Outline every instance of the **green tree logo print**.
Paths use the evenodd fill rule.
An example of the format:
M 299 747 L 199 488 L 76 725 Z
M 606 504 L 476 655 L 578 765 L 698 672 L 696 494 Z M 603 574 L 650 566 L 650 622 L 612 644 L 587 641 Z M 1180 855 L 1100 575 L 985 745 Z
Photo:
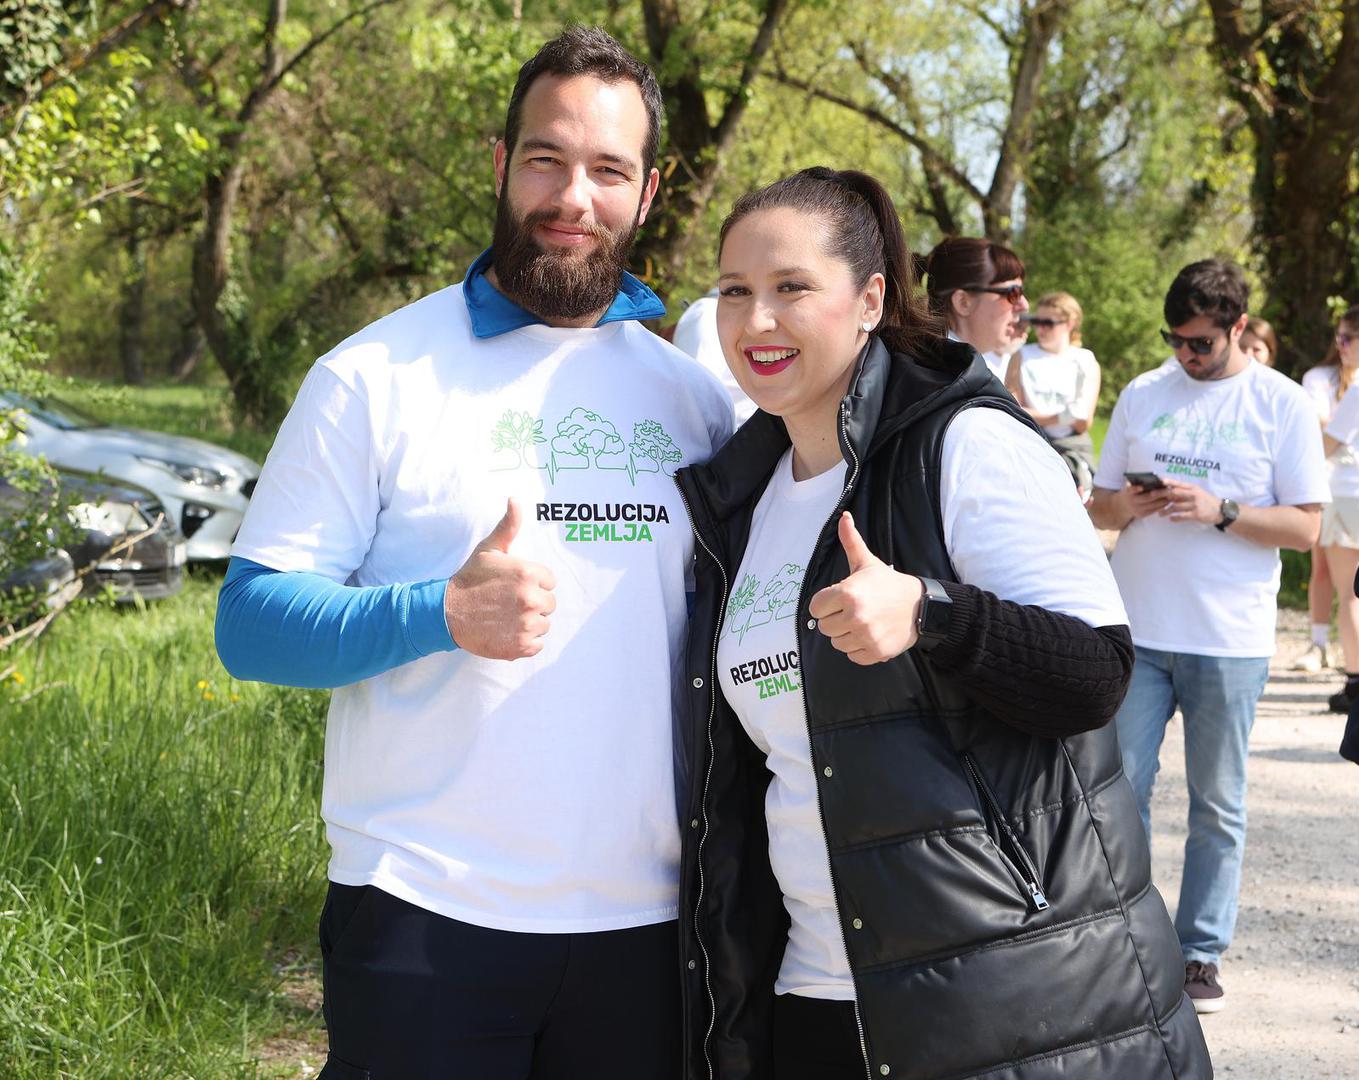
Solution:
M 741 642 L 747 632 L 773 621 L 791 618 L 796 614 L 796 606 L 805 568 L 797 564 L 788 563 L 783 565 L 768 583 L 762 585 L 757 577 L 748 573 L 729 599 L 725 632 L 735 634 Z
M 645 420 L 634 424 L 633 441 L 628 445 L 631 451 L 634 474 L 642 472 L 660 472 L 673 477 L 673 469 L 666 469 L 667 464 L 678 464 L 682 459 L 682 453 L 658 421 Z
M 543 421 L 526 412 L 507 409 L 492 431 L 492 449 L 499 453 L 510 452 L 515 456 L 513 462 L 497 467 L 499 471 L 525 467 L 539 468 L 537 461 L 531 459 L 527 453 L 546 441 L 546 437 L 542 434 Z
M 557 435 L 552 439 L 548 465 L 549 479 L 555 482 L 555 475 L 562 470 L 591 468 L 622 470 L 632 475 L 630 458 L 626 446 L 612 423 L 597 413 L 583 408 L 576 408 L 556 426 Z
M 645 419 L 633 424 L 631 441 L 625 443 L 615 424 L 596 411 L 578 406 L 557 423 L 550 441 L 543 431 L 543 421 L 526 412 L 508 409 L 490 432 L 492 448 L 501 464 L 493 466 L 494 471 L 530 468 L 546 470 L 550 484 L 564 471 L 594 469 L 624 472 L 635 486 L 639 474 L 674 475 L 675 468 L 683 462 L 683 452 L 659 421 Z

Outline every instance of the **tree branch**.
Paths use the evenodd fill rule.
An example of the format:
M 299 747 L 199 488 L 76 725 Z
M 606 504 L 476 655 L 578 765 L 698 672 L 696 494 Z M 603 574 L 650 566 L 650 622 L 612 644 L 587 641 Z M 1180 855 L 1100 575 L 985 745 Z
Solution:
M 748 104 L 750 88 L 773 42 L 775 31 L 788 6 L 788 0 L 765 0 L 765 8 L 761 23 L 747 53 L 737 85 L 728 98 L 714 131 L 714 142 L 719 151 L 726 146 Z
M 940 172 L 962 188 L 971 197 L 981 203 L 986 202 L 986 195 L 962 171 L 943 155 L 921 135 L 903 126 L 872 105 L 863 104 L 812 85 L 781 71 L 774 71 L 767 76 L 775 81 L 805 92 L 811 96 L 854 112 L 887 129 L 913 147 Z
M 0 121 L 17 109 L 31 104 L 56 83 L 75 74 L 117 48 L 152 22 L 162 20 L 173 11 L 183 9 L 189 0 L 151 0 L 141 8 L 131 13 L 106 30 L 91 42 L 42 72 L 33 88 L 16 100 L 0 104 Z

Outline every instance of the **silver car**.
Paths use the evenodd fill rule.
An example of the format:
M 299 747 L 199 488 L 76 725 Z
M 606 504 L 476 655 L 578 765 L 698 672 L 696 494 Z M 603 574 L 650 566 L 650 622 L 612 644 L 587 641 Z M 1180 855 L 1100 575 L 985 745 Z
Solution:
M 0 390 L 0 409 L 17 410 L 20 428 L 19 445 L 29 453 L 42 456 L 53 466 L 88 473 L 101 473 L 110 479 L 138 485 L 154 493 L 187 542 L 187 556 L 190 561 L 225 559 L 241 523 L 261 468 L 256 462 L 236 452 L 197 439 L 110 426 L 80 410 L 55 399 L 36 400 Z

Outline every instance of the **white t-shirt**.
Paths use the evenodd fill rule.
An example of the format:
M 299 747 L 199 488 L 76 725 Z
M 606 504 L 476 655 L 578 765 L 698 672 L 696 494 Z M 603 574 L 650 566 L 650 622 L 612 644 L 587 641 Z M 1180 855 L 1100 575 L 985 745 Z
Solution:
M 1037 344 L 1027 344 L 1019 352 L 1020 380 L 1029 405 L 1042 416 L 1055 415 L 1057 421 L 1044 429 L 1052 438 L 1062 438 L 1075 434 L 1074 421 L 1092 419 L 1098 394 L 1099 368 L 1093 353 L 1083 347 L 1071 346 L 1058 353 L 1049 352 Z
M 1340 400 L 1340 368 L 1336 364 L 1313 367 L 1302 376 L 1302 387 L 1308 392 L 1326 433 L 1344 443 L 1326 458 L 1332 497 L 1350 498 L 1359 497 L 1359 460 L 1353 444 L 1359 441 L 1359 427 L 1347 421 L 1350 408 L 1337 416 Z M 1331 424 L 1333 419 L 1340 421 L 1333 431 Z
M 1238 375 L 1214 381 L 1191 380 L 1180 365 L 1166 365 L 1137 377 L 1121 394 L 1109 424 L 1094 482 L 1098 488 L 1122 489 L 1125 471 L 1146 471 L 1199 484 L 1216 496 L 1252 506 L 1321 504 L 1330 500 L 1315 411 L 1305 391 L 1281 373 L 1253 361 Z M 1280 566 L 1278 552 L 1207 524 L 1176 522 L 1153 514 L 1126 526 L 1111 560 L 1128 610 L 1135 643 L 1146 648 L 1211 656 L 1264 657 L 1273 655 Z
M 775 991 L 831 1000 L 853 1000 L 854 990 L 834 901 L 827 851 L 817 803 L 794 622 L 806 564 L 841 495 L 846 472 L 841 466 L 797 484 L 791 478 L 791 450 L 781 461 L 754 512 L 749 542 L 734 584 L 718 646 L 719 686 L 754 743 L 764 752 L 773 777 L 766 799 L 771 861 L 792 923 Z M 1043 439 L 999 410 L 980 406 L 961 412 L 944 437 L 940 486 L 945 545 L 961 580 L 1013 601 L 1073 615 L 1094 626 L 1125 625 L 1127 619 L 1103 551 L 1063 463 Z
M 461 650 L 434 654 L 334 692 L 327 724 L 322 809 L 332 850 L 329 878 L 344 885 L 371 884 L 429 910 L 480 926 L 523 932 L 566 933 L 618 929 L 665 921 L 676 916 L 678 841 L 672 762 L 672 683 L 682 662 L 692 532 L 672 475 L 681 464 L 708 459 L 732 431 L 730 405 L 718 384 L 688 358 L 634 321 L 578 330 L 532 325 L 481 341 L 473 336 L 461 285 L 431 295 L 369 326 L 320 360 L 309 373 L 267 459 L 232 554 L 284 571 L 312 571 L 338 581 L 367 587 L 453 575 L 504 514 L 509 495 L 520 499 L 525 519 L 510 554 L 547 565 L 555 574 L 557 607 L 539 655 L 511 662 L 487 660 Z
M 674 345 L 695 359 L 718 378 L 730 396 L 738 425 L 743 424 L 758 408 L 741 388 L 727 364 L 718 334 L 716 320 L 718 301 L 715 295 L 706 295 L 691 303 L 677 322 L 673 340 Z
M 982 358 L 996 378 L 1004 383 L 1009 365 L 1012 359 L 1011 354 L 996 352 L 986 352 L 981 354 Z

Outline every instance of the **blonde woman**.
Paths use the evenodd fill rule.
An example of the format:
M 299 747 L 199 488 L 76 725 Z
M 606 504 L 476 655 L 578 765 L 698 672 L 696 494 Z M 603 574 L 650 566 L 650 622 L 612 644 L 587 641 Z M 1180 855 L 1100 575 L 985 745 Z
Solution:
M 1037 342 L 1023 347 L 1007 373 L 1006 386 L 1067 461 L 1082 497 L 1089 495 L 1094 465 L 1094 447 L 1088 430 L 1099 398 L 1100 370 L 1094 354 L 1081 346 L 1082 305 L 1067 292 L 1051 292 L 1039 298 L 1035 312 L 1027 321 L 1036 333 Z

